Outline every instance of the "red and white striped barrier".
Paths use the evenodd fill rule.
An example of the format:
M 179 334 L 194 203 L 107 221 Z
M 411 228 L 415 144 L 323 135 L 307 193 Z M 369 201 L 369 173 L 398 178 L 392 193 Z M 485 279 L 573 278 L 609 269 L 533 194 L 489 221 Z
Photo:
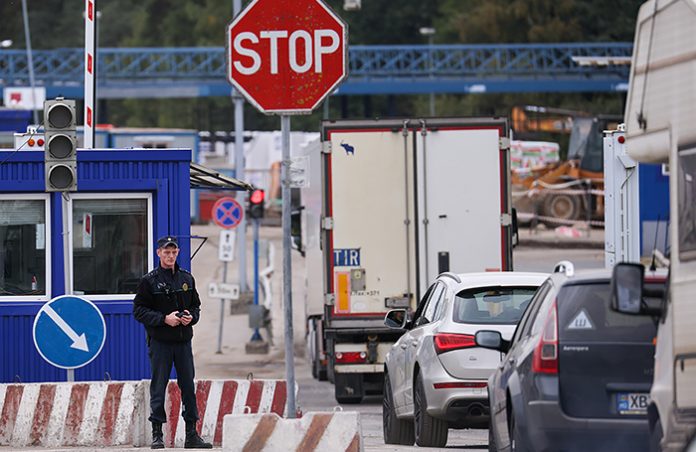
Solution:
M 287 397 L 286 390 L 286 382 L 282 380 L 200 380 L 195 382 L 199 415 L 198 430 L 201 436 L 207 441 L 211 441 L 215 445 L 222 444 L 223 428 L 223 419 L 225 415 L 251 413 L 275 413 L 281 416 L 285 414 Z M 163 425 L 164 438 L 166 447 L 183 447 L 185 436 L 185 424 L 181 416 L 182 405 L 181 394 L 175 381 L 170 381 L 165 398 L 165 408 L 167 415 L 167 423 Z M 148 422 L 145 429 L 139 445 L 149 444 L 151 440 Z M 149 381 L 146 381 L 145 394 L 149 394 Z M 144 402 L 148 407 L 148 413 L 146 419 L 149 414 L 149 397 Z
M 76 446 L 143 446 L 151 443 L 151 426 L 149 422 L 149 380 L 144 381 L 7 384 L 0 384 L 0 446 L 22 447 L 27 446 L 55 447 Z M 285 380 L 200 380 L 195 382 L 199 415 L 198 430 L 205 439 L 219 446 L 222 442 L 223 418 L 227 414 L 268 413 L 285 414 L 287 394 Z M 183 447 L 185 435 L 185 424 L 181 416 L 182 404 L 180 392 L 175 380 L 168 384 L 165 401 L 168 422 L 164 425 L 165 445 Z
M 223 451 L 272 452 L 293 450 L 305 452 L 320 451 L 345 452 L 360 452 L 364 450 L 359 412 L 308 412 L 300 419 L 283 419 L 274 414 L 240 415 L 225 415 L 222 445 Z
M 97 446 L 132 445 L 135 436 L 141 433 L 138 429 L 143 425 L 142 403 L 137 403 L 143 399 L 142 382 L 90 382 L 88 383 L 56 383 L 4 384 L 0 385 L 0 445 L 17 447 L 28 446 L 56 447 L 63 446 Z

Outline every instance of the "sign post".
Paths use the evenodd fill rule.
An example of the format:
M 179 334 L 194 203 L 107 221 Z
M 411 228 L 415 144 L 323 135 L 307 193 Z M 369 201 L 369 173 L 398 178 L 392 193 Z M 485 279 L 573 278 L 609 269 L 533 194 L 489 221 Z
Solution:
M 224 262 L 223 275 L 223 284 L 227 284 L 227 278 L 228 262 L 234 260 L 234 232 L 230 230 L 235 228 L 241 223 L 244 216 L 242 207 L 234 198 L 228 197 L 222 197 L 213 205 L 212 212 L 212 216 L 214 223 L 223 228 L 220 235 L 219 254 L 219 259 Z M 225 298 L 221 298 L 218 343 L 216 354 L 222 354 L 222 341 L 224 318 L 224 312 Z
M 281 114 L 282 155 L 282 166 L 283 294 L 285 336 L 285 353 L 288 411 L 289 417 L 296 417 L 291 285 L 290 188 L 289 170 L 290 162 L 290 114 L 310 114 L 334 90 L 347 75 L 347 48 L 348 38 L 347 27 L 340 17 L 320 0 L 296 0 L 292 2 L 279 2 L 275 0 L 254 0 L 227 26 L 227 73 L 229 81 L 262 113 Z
M 85 0 L 85 52 L 84 69 L 85 67 L 84 94 L 84 148 L 90 149 L 94 147 L 96 116 L 96 111 L 95 107 L 96 99 L 96 75 L 97 57 L 96 40 L 97 36 L 96 25 L 97 21 L 96 18 L 97 14 L 96 7 L 97 0 Z
M 96 358 L 103 348 L 106 336 L 106 326 L 103 316 L 97 307 L 90 301 L 83 298 L 71 295 L 65 295 L 55 298 L 41 307 L 34 320 L 33 329 L 33 338 L 35 346 L 40 355 L 50 364 L 68 371 L 68 381 L 74 381 L 74 369 L 82 367 Z

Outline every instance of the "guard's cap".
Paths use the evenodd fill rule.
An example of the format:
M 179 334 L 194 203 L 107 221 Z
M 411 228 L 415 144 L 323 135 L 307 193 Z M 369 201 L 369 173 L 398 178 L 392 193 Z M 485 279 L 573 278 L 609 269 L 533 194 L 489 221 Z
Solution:
M 158 248 L 164 248 L 169 246 L 173 246 L 177 248 L 178 248 L 178 243 L 176 237 L 172 236 L 164 236 L 160 238 L 159 238 L 157 242 Z

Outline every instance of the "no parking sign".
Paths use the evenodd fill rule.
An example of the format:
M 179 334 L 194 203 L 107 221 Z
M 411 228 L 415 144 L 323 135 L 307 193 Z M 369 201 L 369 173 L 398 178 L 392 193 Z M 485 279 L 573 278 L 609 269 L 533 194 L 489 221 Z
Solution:
M 212 209 L 212 217 L 214 222 L 219 226 L 226 229 L 232 229 L 238 226 L 243 217 L 243 208 L 234 198 L 228 197 L 222 197 L 214 205 Z

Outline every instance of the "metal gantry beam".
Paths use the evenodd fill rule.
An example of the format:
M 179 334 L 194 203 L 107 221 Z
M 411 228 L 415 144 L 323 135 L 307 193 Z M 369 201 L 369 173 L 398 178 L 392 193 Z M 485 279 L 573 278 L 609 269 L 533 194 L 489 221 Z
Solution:
M 626 91 L 629 67 L 625 65 L 582 65 L 577 62 L 587 57 L 611 59 L 631 57 L 632 43 L 562 43 L 556 44 L 438 45 L 398 46 L 352 46 L 349 50 L 349 77 L 335 94 L 420 94 L 431 93 L 541 92 Z M 228 96 L 230 91 L 225 75 L 226 67 L 224 49 L 220 47 L 190 47 L 186 48 L 102 48 L 99 54 L 99 90 L 101 98 Z M 82 98 L 83 68 L 83 49 L 34 50 L 34 68 L 37 85 L 46 87 L 48 97 L 63 95 L 76 98 Z M 2 49 L 0 53 L 0 87 L 29 86 L 29 75 L 26 51 Z

